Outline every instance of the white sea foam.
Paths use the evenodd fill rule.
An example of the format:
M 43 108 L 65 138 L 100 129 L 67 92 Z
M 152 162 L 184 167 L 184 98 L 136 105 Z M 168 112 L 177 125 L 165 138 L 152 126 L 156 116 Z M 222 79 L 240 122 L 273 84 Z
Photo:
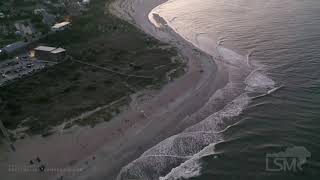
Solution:
M 218 111 L 199 123 L 185 130 L 187 132 L 210 132 L 214 131 L 218 133 L 225 130 L 220 128 L 223 126 L 219 126 L 219 123 L 225 123 L 226 120 L 239 115 L 243 110 L 250 102 L 250 99 L 246 93 L 244 93 L 237 98 L 220 111 Z M 201 165 L 199 159 L 205 156 L 214 154 L 214 147 L 217 142 L 213 142 L 194 155 L 189 159 L 180 165 L 172 169 L 170 173 L 165 176 L 160 178 L 162 180 L 174 180 L 184 178 L 189 178 L 194 177 L 200 175 Z M 228 128 L 229 126 L 225 127 Z
M 248 96 L 247 92 L 259 92 L 267 94 L 275 85 L 274 81 L 268 77 L 259 69 L 254 70 L 250 57 L 253 51 L 244 56 L 232 50 L 222 46 L 226 38 L 221 38 L 217 43 L 205 33 L 200 33 L 195 35 L 193 44 L 201 50 L 210 54 L 218 61 L 225 65 L 229 75 L 229 82 L 227 86 L 217 91 L 207 102 L 229 102 L 225 107 L 209 116 L 200 122 L 186 129 L 181 133 L 164 140 L 148 150 L 135 160 L 123 168 L 117 178 L 118 180 L 133 179 L 152 179 L 171 180 L 198 176 L 201 171 L 201 165 L 199 159 L 205 156 L 214 154 L 214 147 L 216 143 L 223 141 L 222 134 L 231 126 L 237 123 L 234 118 L 239 116 L 252 100 L 252 98 Z M 210 103 L 207 103 L 206 106 L 211 107 Z M 230 100 L 231 97 L 236 99 Z M 171 22 L 176 19 L 175 17 Z
M 274 81 L 265 75 L 259 70 L 252 70 L 248 65 L 247 58 L 229 49 L 219 46 L 218 49 L 223 61 L 228 63 L 233 71 L 229 72 L 231 82 L 225 87 L 217 91 L 207 102 L 228 100 L 228 92 L 241 92 L 241 89 L 235 89 L 242 86 L 246 90 L 229 103 L 221 110 L 212 114 L 200 122 L 188 128 L 184 132 L 168 138 L 161 142 L 144 153 L 137 159 L 122 169 L 117 180 L 128 179 L 157 179 L 161 176 L 161 180 L 171 180 L 198 176 L 201 170 L 200 158 L 207 155 L 214 154 L 214 144 L 223 140 L 221 133 L 225 131 L 229 126 L 238 123 L 233 119 L 240 115 L 245 108 L 250 103 L 252 98 L 248 96 L 247 92 L 257 91 L 268 94 L 275 84 Z M 241 74 L 243 69 L 248 70 L 248 73 Z M 236 76 L 243 76 L 241 84 L 240 78 Z M 233 95 L 229 94 L 232 98 Z M 252 72 L 250 74 L 250 68 Z M 231 81 L 237 81 L 236 83 Z
M 256 71 L 251 72 L 247 78 L 245 80 L 246 86 L 247 84 L 246 91 L 255 92 L 266 92 L 271 89 L 274 88 L 275 84 L 275 83 L 272 79 L 268 77 L 259 70 L 254 70 Z
M 218 143 L 213 143 L 206 147 L 198 153 L 194 155 L 194 156 L 183 163 L 177 167 L 173 168 L 166 176 L 158 178 L 161 180 L 174 180 L 184 178 L 184 179 L 194 177 L 199 176 L 201 171 L 201 164 L 199 160 L 203 157 L 206 156 L 211 155 L 215 153 L 215 145 Z
M 189 159 L 195 154 L 213 142 L 217 142 L 222 140 L 220 135 L 213 132 L 186 132 L 171 137 L 166 139 L 144 153 L 137 159 L 122 169 L 120 175 L 119 173 L 118 179 L 157 179 L 160 175 L 165 174 L 171 169 L 167 169 L 171 167 L 176 167 L 185 161 Z
M 245 66 L 243 67 L 248 67 L 246 60 L 243 56 L 237 53 L 236 52 L 226 48 L 220 45 L 218 47 L 217 45 L 217 50 L 221 58 L 222 62 L 228 65 L 234 66 L 239 68 Z
M 231 118 L 237 116 L 241 113 L 245 106 L 249 105 L 250 99 L 246 93 L 244 93 L 226 106 L 221 110 L 213 114 L 199 123 L 187 129 L 182 133 L 168 138 L 158 144 L 144 153 L 137 159 L 122 169 L 118 177 L 119 180 L 131 178 L 132 179 L 156 179 L 170 171 L 169 167 L 176 167 L 166 176 L 168 179 L 185 177 L 190 177 L 196 175 L 200 172 L 200 166 L 198 162 L 198 159 L 205 155 L 213 153 L 213 149 L 210 145 L 219 142 L 223 140 L 218 131 L 223 131 L 224 126 L 218 125 L 225 122 Z
M 152 148 L 142 154 L 142 156 L 159 155 L 164 155 L 185 156 L 190 156 L 201 150 L 201 149 L 214 141 L 222 140 L 221 139 L 221 137 L 213 132 L 186 132 L 168 138 Z
M 243 110 L 250 102 L 250 98 L 249 97 L 246 93 L 241 95 L 226 106 L 221 110 L 213 114 L 197 124 L 186 129 L 185 131 L 189 132 L 202 131 L 213 131 L 218 132 L 222 130 L 221 127 L 223 128 L 225 125 L 225 121 L 229 118 L 231 118 L 239 115 Z
M 161 142 L 144 153 L 137 159 L 122 169 L 117 179 L 119 180 L 130 179 L 157 179 L 162 176 L 161 180 L 169 180 L 193 177 L 199 175 L 201 168 L 199 161 L 200 158 L 206 155 L 214 154 L 214 144 L 223 140 L 220 133 L 225 131 L 229 126 L 238 123 L 234 121 L 234 117 L 239 116 L 245 108 L 251 101 L 251 99 L 246 92 L 244 92 L 229 103 L 221 110 L 214 113 L 200 122 L 188 128 L 184 132 L 168 138 Z M 218 46 L 219 53 L 223 61 L 230 65 L 230 69 L 234 71 L 229 72 L 231 82 L 224 88 L 217 91 L 208 101 L 224 101 L 228 99 L 228 92 L 241 92 L 241 89 L 235 89 L 235 87 L 239 88 L 242 84 L 246 91 L 261 91 L 266 94 L 274 87 L 274 82 L 259 70 L 252 71 L 247 62 L 248 56 L 247 58 L 231 50 L 221 46 Z M 241 73 L 243 69 L 248 70 L 248 73 Z M 242 82 L 240 80 L 243 75 Z M 250 74 L 250 68 L 252 72 Z M 231 81 L 237 81 L 235 83 Z
M 250 56 L 252 55 L 253 51 L 254 50 L 250 50 L 246 57 L 243 56 L 234 51 L 231 50 L 220 45 L 216 47 L 219 55 L 220 55 L 221 61 L 227 65 L 232 66 L 229 68 L 233 68 L 229 71 L 230 80 L 231 82 L 235 81 L 236 82 L 243 81 L 243 76 L 245 76 L 245 78 L 244 82 L 246 86 L 245 90 L 249 92 L 257 92 L 266 93 L 275 86 L 275 82 L 273 80 L 263 73 L 261 65 L 255 64 L 259 66 L 257 67 L 252 67 L 252 64 L 250 60 Z
M 236 68 L 246 67 L 252 71 L 244 80 L 245 87 L 245 91 L 250 92 L 259 92 L 263 93 L 262 96 L 269 94 L 275 91 L 280 88 L 274 88 L 275 82 L 270 78 L 265 75 L 260 69 L 252 70 L 250 66 L 249 59 L 251 53 L 249 52 L 246 59 L 239 54 L 229 49 L 219 46 L 217 48 L 220 55 L 222 59 L 226 64 Z M 218 133 L 223 132 L 231 126 L 224 126 L 233 122 L 227 122 L 234 117 L 240 115 L 245 108 L 251 102 L 251 98 L 246 94 L 248 93 L 243 93 L 226 106 L 220 111 L 213 114 L 197 124 L 186 129 L 185 132 L 206 132 L 211 131 Z M 189 178 L 199 176 L 201 169 L 201 165 L 199 160 L 204 156 L 214 154 L 214 149 L 215 141 L 213 143 L 194 155 L 189 159 L 180 165 L 172 169 L 170 173 L 165 176 L 160 178 L 162 180 L 172 180 L 184 178 Z M 215 95 L 224 93 L 222 90 L 226 90 L 230 88 L 225 88 L 219 91 Z M 232 82 L 227 85 L 232 87 Z M 224 127 L 226 129 L 221 129 Z

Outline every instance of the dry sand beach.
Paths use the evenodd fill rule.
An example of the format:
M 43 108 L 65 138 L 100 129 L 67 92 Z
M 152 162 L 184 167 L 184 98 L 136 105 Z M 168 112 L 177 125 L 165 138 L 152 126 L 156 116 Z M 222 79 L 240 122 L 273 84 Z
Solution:
M 159 24 L 156 26 L 150 22 L 149 17 L 151 10 L 160 4 L 166 2 L 166 0 L 150 0 L 146 1 L 138 0 L 117 0 L 110 7 L 110 11 L 115 15 L 133 24 L 148 34 L 162 41 L 177 47 L 181 54 L 187 60 L 187 71 L 183 76 L 164 86 L 160 91 L 153 94 L 151 99 L 142 101 L 132 101 L 130 107 L 111 121 L 100 125 L 94 128 L 74 128 L 46 138 L 36 137 L 17 142 L 17 153 L 8 152 L 1 155 L 1 169 L 7 172 L 1 172 L 2 178 L 11 180 L 20 179 L 30 180 L 45 179 L 56 179 L 62 176 L 66 179 L 88 180 L 91 179 L 115 179 L 121 168 L 130 162 L 139 157 L 142 153 L 166 138 L 180 132 L 185 128 L 203 119 L 201 115 L 197 116 L 197 112 L 202 110 L 212 95 L 219 89 L 224 87 L 228 82 L 228 75 L 225 70 L 223 65 L 213 61 L 212 57 L 202 52 L 196 48 L 189 42 L 185 40 L 167 26 L 163 19 L 154 14 L 154 21 Z M 39 155 L 48 167 L 56 168 L 57 167 L 71 170 L 74 172 L 30 173 L 7 173 L 8 168 L 7 164 L 16 164 L 16 162 L 28 162 L 30 157 L 34 157 Z M 189 121 L 183 121 L 188 118 Z

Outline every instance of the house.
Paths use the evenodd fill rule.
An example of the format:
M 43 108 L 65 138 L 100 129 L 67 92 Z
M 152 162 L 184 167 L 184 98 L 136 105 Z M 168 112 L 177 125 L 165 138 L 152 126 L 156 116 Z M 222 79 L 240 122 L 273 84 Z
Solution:
M 66 21 L 64 22 L 58 23 L 53 26 L 52 26 L 51 30 L 55 32 L 62 31 L 70 27 L 71 25 L 71 23 Z
M 51 52 L 52 59 L 55 61 L 60 61 L 65 59 L 66 55 L 66 50 L 62 48 L 58 48 L 52 51 Z
M 66 54 L 66 50 L 62 48 L 51 47 L 47 46 L 39 46 L 34 49 L 35 57 L 36 58 L 40 60 L 55 61 L 61 61 L 65 59 Z
M 14 24 L 17 31 L 19 31 L 19 32 L 22 36 L 26 36 L 31 35 L 36 33 L 36 31 L 34 27 L 27 21 L 16 21 L 18 22 L 14 22 L 16 23 Z
M 43 46 L 39 46 L 34 49 L 34 54 L 37 59 L 44 60 L 49 60 L 50 52 L 54 50 L 55 49 L 57 48 L 53 47 Z

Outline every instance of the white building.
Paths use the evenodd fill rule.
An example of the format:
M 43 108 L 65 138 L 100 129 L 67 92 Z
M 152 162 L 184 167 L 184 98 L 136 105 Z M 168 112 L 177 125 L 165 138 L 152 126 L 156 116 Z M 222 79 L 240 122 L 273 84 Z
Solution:
M 45 46 L 39 46 L 34 49 L 35 57 L 40 60 L 56 61 L 56 62 L 64 60 L 64 59 L 66 55 L 66 50 L 62 48 L 51 47 Z
M 58 23 L 51 27 L 51 30 L 57 32 L 58 31 L 62 31 L 66 29 L 71 26 L 71 23 L 66 21 L 64 22 Z

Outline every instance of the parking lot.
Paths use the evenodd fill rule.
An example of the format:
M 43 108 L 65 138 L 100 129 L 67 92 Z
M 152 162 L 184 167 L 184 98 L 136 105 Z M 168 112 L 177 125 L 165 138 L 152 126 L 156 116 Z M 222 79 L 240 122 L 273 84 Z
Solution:
M 0 62 L 0 86 L 2 86 L 8 82 L 15 79 L 20 78 L 29 74 L 40 70 L 49 66 L 51 66 L 57 64 L 56 62 L 44 61 L 29 57 L 28 55 L 22 55 L 11 59 Z

